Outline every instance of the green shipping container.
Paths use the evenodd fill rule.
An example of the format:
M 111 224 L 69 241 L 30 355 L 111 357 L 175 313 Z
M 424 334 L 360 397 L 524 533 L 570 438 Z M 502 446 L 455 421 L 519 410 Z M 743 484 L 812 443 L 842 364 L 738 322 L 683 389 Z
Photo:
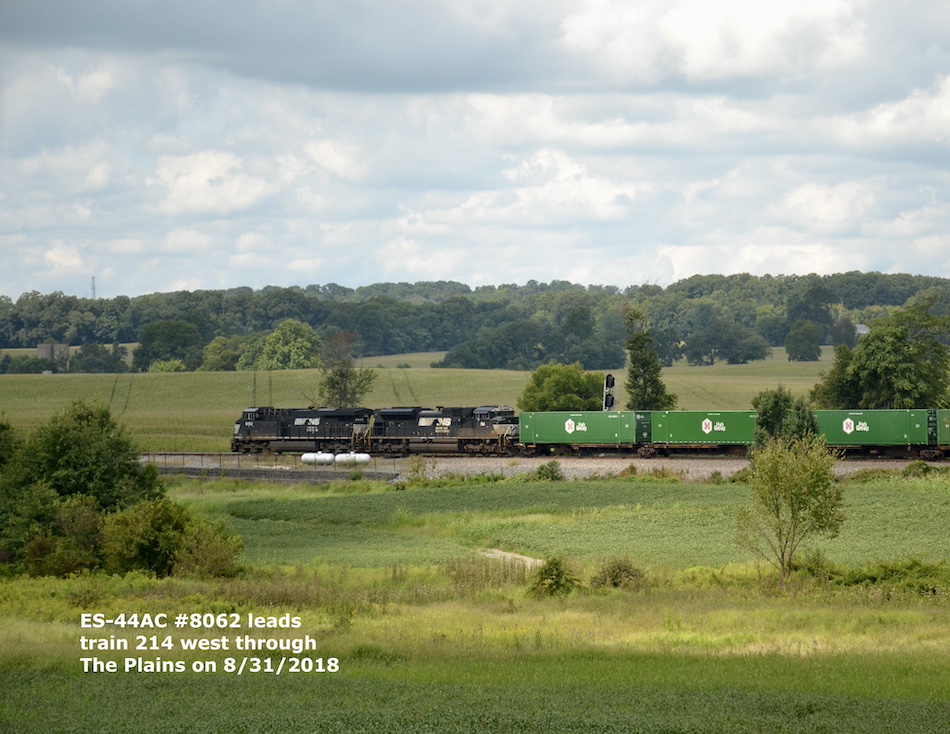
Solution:
M 950 447 L 950 410 L 946 409 L 939 409 L 937 412 L 937 420 L 938 442 L 941 447 Z
M 828 446 L 891 446 L 928 445 L 928 420 L 930 411 L 923 409 L 917 410 L 869 410 L 863 411 L 833 410 L 815 411 L 820 433 L 824 435 Z
M 752 411 L 722 411 L 714 412 L 692 411 L 653 411 L 652 416 L 652 443 L 658 445 L 684 445 L 688 446 L 717 445 L 751 445 L 754 441 L 756 413 Z
M 618 411 L 583 411 L 573 412 L 564 411 L 560 412 L 531 412 L 519 414 L 520 441 L 524 444 L 532 445 L 541 444 L 587 446 L 603 446 L 632 445 L 636 443 L 636 421 L 634 412 Z

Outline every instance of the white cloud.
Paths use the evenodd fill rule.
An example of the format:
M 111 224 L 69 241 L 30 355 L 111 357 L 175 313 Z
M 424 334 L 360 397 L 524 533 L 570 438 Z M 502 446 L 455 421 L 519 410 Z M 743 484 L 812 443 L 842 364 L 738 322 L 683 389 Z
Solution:
M 357 146 L 343 141 L 324 140 L 308 142 L 304 147 L 304 152 L 312 161 L 325 170 L 342 179 L 355 182 L 361 178 L 365 170 L 365 165 L 362 154 Z
M 821 235 L 840 234 L 860 230 L 863 223 L 873 216 L 876 203 L 875 194 L 877 187 L 873 182 L 846 182 L 834 185 L 827 185 L 811 183 L 798 187 L 786 195 L 780 204 L 769 207 L 769 215 L 803 230 Z
M 162 251 L 169 254 L 184 253 L 197 255 L 211 247 L 212 239 L 206 234 L 195 229 L 179 229 L 171 232 L 163 239 L 161 246 Z
M 185 156 L 162 156 L 158 162 L 154 183 L 165 190 L 165 199 L 161 207 L 163 212 L 171 216 L 192 213 L 226 215 L 246 209 L 258 203 L 271 193 L 272 188 L 266 181 L 243 173 L 243 162 L 236 155 L 220 151 L 209 150 Z
M 831 0 L 774 0 L 765 3 L 754 0 L 686 0 L 672 4 L 663 0 L 631 3 L 620 0 L 589 0 L 562 21 L 562 39 L 566 48 L 591 62 L 597 69 L 611 77 L 652 84 L 671 74 L 695 82 L 750 78 L 796 78 L 812 73 L 850 66 L 863 59 L 867 52 L 866 29 L 855 13 L 855 3 Z
M 84 270 L 84 260 L 77 246 L 61 241 L 53 241 L 43 253 L 43 261 L 46 266 L 55 272 L 64 272 L 73 273 Z

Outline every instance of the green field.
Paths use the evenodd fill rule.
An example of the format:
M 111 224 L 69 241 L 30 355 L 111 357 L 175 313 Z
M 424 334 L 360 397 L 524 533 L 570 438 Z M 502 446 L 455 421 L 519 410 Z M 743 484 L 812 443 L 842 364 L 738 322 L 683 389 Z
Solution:
M 938 732 L 950 722 L 950 611 L 946 526 L 950 526 L 950 480 L 940 475 L 923 478 L 886 477 L 845 486 L 847 517 L 841 536 L 820 546 L 829 564 L 913 569 L 937 562 L 920 577 L 905 573 L 879 583 L 843 584 L 800 575 L 784 586 L 732 542 L 731 517 L 749 491 L 741 485 L 684 484 L 639 477 L 568 482 L 460 480 L 395 486 L 357 481 L 288 487 L 229 480 L 174 480 L 171 495 L 197 512 L 229 521 L 245 539 L 248 570 L 230 580 L 151 579 L 143 576 L 0 580 L 0 732 L 189 732 L 193 731 L 580 732 Z M 97 653 L 101 659 L 135 657 L 216 661 L 215 673 L 81 673 L 79 642 L 81 612 L 106 614 L 177 612 L 300 617 L 300 630 L 267 630 L 266 637 L 313 637 L 319 649 L 311 655 L 339 660 L 337 673 L 225 673 L 226 656 L 246 653 L 168 651 Z M 486 547 L 542 558 L 559 553 L 586 584 L 610 557 L 627 556 L 646 573 L 643 585 L 627 590 L 581 589 L 564 598 L 536 598 L 529 593 L 530 572 L 516 561 L 483 556 Z M 170 630 L 173 637 L 218 639 L 221 630 Z M 260 666 L 276 670 L 281 653 L 266 653 Z M 107 630 L 133 642 L 137 631 Z
M 950 730 L 950 478 L 939 472 L 916 478 L 885 474 L 845 486 L 846 519 L 839 538 L 819 544 L 809 568 L 782 586 L 768 565 L 733 544 L 733 517 L 750 492 L 741 484 L 686 484 L 659 475 L 558 482 L 484 477 L 391 485 L 349 478 L 326 485 L 269 485 L 221 477 L 211 480 L 170 479 L 170 495 L 197 513 L 228 522 L 245 540 L 245 572 L 233 579 L 211 580 L 92 574 L 66 579 L 0 579 L 0 731 L 21 732 L 704 732 L 936 732 Z M 150 451 L 226 451 L 233 422 L 244 406 L 306 404 L 318 372 L 0 376 L 1 417 L 24 430 L 38 426 L 76 399 L 102 401 Z M 515 403 L 529 373 L 433 370 L 425 366 L 439 355 L 385 357 L 368 406 Z M 756 391 L 781 384 L 802 395 L 831 363 L 794 364 L 780 357 L 746 366 L 674 367 L 663 375 L 683 408 L 745 408 Z M 80 614 L 180 614 L 299 617 L 300 629 L 83 629 Z M 312 638 L 317 649 L 302 657 L 338 662 L 338 672 L 275 672 L 288 654 L 236 652 L 234 636 L 250 632 L 270 640 Z M 487 549 L 536 558 L 563 556 L 583 586 L 566 597 L 538 598 L 530 593 L 533 571 L 512 556 L 486 555 Z M 184 672 L 82 672 L 81 656 L 109 660 L 181 661 Z M 630 589 L 595 589 L 590 582 L 608 561 L 626 557 L 645 575 Z M 128 640 L 131 651 L 81 651 L 80 637 L 107 639 Z M 229 650 L 184 651 L 180 641 L 225 639 Z M 227 662 L 257 657 L 261 672 L 226 670 Z M 215 663 L 215 672 L 191 672 L 198 662 Z
M 302 371 L 101 375 L 0 375 L 0 418 L 27 431 L 41 424 L 76 399 L 95 400 L 109 406 L 128 428 L 146 451 L 227 452 L 234 422 L 245 407 L 267 405 L 290 407 L 310 405 L 320 373 L 312 369 Z M 435 370 L 427 367 L 439 353 L 375 358 L 368 364 L 378 371 L 377 381 L 364 403 L 371 407 L 419 405 L 430 406 L 515 405 L 531 374 L 526 372 L 471 370 Z M 701 367 L 677 365 L 663 372 L 669 389 L 679 395 L 680 409 L 746 409 L 757 392 L 783 384 L 796 395 L 805 393 L 818 379 L 819 372 L 831 366 L 830 350 L 826 349 L 821 363 L 795 363 L 786 361 L 783 350 L 777 349 L 771 359 L 746 365 Z M 619 379 L 618 404 L 627 400 Z

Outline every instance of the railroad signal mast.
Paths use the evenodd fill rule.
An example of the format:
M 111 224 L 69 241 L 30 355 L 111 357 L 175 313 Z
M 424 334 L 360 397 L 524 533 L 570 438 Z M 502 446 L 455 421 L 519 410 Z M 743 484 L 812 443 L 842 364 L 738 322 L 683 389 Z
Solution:
M 615 377 L 611 374 L 607 374 L 604 381 L 603 400 L 603 411 L 608 411 L 612 410 L 615 402 Z

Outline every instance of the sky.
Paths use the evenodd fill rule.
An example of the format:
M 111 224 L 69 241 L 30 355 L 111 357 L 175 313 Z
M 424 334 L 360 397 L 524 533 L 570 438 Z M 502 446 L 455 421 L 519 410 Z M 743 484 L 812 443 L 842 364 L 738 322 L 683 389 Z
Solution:
M 697 273 L 824 274 L 857 270 L 950 276 L 950 16 L 944 3 L 927 0 L 332 0 L 1 0 L 0 5 L 0 295 L 60 291 L 102 297 L 172 291 L 336 283 L 351 287 L 386 281 L 454 280 L 476 286 L 558 280 L 606 285 L 668 284 Z

